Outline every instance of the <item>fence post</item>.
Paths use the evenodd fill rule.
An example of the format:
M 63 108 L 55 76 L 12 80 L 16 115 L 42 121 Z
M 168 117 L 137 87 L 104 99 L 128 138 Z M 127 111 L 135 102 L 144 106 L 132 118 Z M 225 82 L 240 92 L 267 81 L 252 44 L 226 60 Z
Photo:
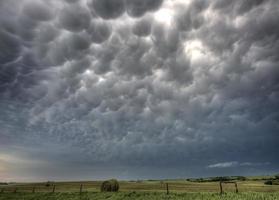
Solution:
M 35 193 L 35 187 L 32 188 L 32 193 Z
M 55 191 L 55 184 L 53 187 L 52 193 L 56 192 Z
M 223 194 L 222 181 L 220 181 L 219 185 L 220 183 L 220 194 Z
M 238 189 L 237 182 L 235 182 L 235 189 L 236 193 L 238 193 Z
M 15 188 L 14 191 L 15 194 L 17 192 L 17 188 Z
M 81 183 L 80 188 L 80 195 L 82 193 L 83 185 Z
M 167 196 L 169 194 L 169 190 L 168 183 L 166 183 Z
M 4 193 L 4 188 L 2 188 L 1 191 L 1 193 Z

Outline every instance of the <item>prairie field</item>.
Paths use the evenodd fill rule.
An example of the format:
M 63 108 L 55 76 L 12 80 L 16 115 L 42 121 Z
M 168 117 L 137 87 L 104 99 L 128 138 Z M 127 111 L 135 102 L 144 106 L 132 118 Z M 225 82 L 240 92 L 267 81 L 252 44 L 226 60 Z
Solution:
M 279 192 L 274 193 L 252 192 L 237 193 L 239 194 L 229 192 L 222 195 L 215 193 L 171 193 L 167 196 L 165 193 L 155 192 L 122 192 L 112 193 L 90 192 L 85 192 L 81 194 L 77 193 L 68 192 L 68 193 L 64 192 L 64 193 L 59 192 L 57 193 L 18 193 L 14 194 L 12 193 L 0 194 L 0 200 L 279 200 Z
M 120 188 L 119 192 L 114 193 L 104 192 L 100 192 L 101 181 L 66 182 L 50 182 L 48 186 L 44 183 L 12 183 L 6 186 L 1 186 L 0 200 L 67 200 L 73 200 L 77 199 L 82 200 L 97 200 L 106 199 L 110 200 L 135 199 L 150 200 L 165 199 L 208 200 L 214 199 L 251 200 L 263 199 L 268 200 L 279 200 L 279 185 L 265 185 L 263 180 L 255 180 L 237 181 L 238 189 L 238 193 L 235 193 L 235 188 L 234 184 L 223 184 L 224 195 L 220 195 L 220 189 L 219 182 L 194 182 L 183 180 L 166 180 L 164 181 L 150 180 L 148 181 L 119 181 Z M 166 185 L 168 184 L 169 194 L 167 195 Z M 82 186 L 82 191 L 80 194 L 81 184 Z

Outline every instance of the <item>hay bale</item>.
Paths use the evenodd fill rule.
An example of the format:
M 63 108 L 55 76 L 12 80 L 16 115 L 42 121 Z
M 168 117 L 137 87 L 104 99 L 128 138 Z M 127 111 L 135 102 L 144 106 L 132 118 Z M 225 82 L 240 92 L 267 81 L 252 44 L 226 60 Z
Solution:
M 112 179 L 110 180 L 104 181 L 101 186 L 101 192 L 117 192 L 119 189 L 119 184 L 117 180 L 116 179 Z

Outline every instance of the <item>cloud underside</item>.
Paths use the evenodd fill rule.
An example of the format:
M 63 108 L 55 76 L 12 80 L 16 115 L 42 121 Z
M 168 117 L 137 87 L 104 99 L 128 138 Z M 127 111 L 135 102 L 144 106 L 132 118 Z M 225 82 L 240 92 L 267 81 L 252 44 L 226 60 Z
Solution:
M 61 153 L 60 145 L 69 153 L 62 158 L 67 162 L 77 161 L 88 165 L 128 167 L 133 174 L 133 167 L 164 166 L 163 169 L 178 168 L 185 169 L 186 173 L 198 173 L 198 170 L 217 168 L 225 168 L 230 165 L 238 166 L 242 163 L 261 163 L 270 162 L 270 165 L 258 165 L 252 167 L 275 169 L 279 165 L 278 161 L 279 101 L 279 30 L 278 25 L 279 5 L 276 0 L 221 1 L 205 0 L 190 1 L 152 0 L 58 0 L 45 1 L 41 0 L 0 1 L 0 143 L 6 151 L 12 146 L 32 147 L 39 150 L 41 144 L 45 144 L 45 159 L 54 164 Z M 235 163 L 221 163 L 227 159 L 239 161 Z M 47 153 L 48 146 L 54 146 L 51 153 Z M 248 169 L 252 165 L 242 165 Z

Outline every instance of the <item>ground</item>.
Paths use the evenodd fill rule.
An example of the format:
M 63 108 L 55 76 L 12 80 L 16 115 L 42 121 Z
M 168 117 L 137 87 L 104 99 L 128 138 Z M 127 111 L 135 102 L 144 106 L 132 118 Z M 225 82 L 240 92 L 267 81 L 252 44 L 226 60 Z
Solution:
M 81 194 L 77 193 L 57 193 L 34 193 L 36 194 L 28 193 L 18 193 L 14 194 L 12 193 L 0 194 L 0 200 L 279 200 L 279 192 L 271 193 L 253 192 L 237 193 L 239 194 L 233 193 L 228 193 L 221 195 L 217 193 L 171 193 L 167 196 L 165 193 L 155 192 L 122 192 L 112 193 L 90 192 L 86 192 Z
M 123 200 L 127 199 L 144 200 L 162 200 L 166 199 L 170 200 L 174 199 L 197 200 L 225 199 L 238 200 L 259 200 L 263 199 L 268 200 L 279 200 L 279 185 L 265 185 L 263 180 L 254 180 L 250 179 L 245 181 L 237 181 L 239 191 L 236 195 L 234 184 L 224 184 L 223 188 L 226 194 L 220 195 L 219 182 L 194 182 L 183 180 L 170 180 L 158 181 L 154 180 L 144 181 L 120 181 L 120 191 L 116 193 L 99 193 L 101 181 L 75 182 L 49 182 L 48 187 L 46 183 L 16 183 L 5 186 L 0 186 L 0 189 L 5 189 L 0 195 L 0 200 L 76 200 L 74 199 L 83 200 L 99 200 L 103 199 L 110 200 Z M 170 195 L 166 195 L 166 183 L 168 183 Z M 82 183 L 82 194 L 80 194 L 80 187 Z

